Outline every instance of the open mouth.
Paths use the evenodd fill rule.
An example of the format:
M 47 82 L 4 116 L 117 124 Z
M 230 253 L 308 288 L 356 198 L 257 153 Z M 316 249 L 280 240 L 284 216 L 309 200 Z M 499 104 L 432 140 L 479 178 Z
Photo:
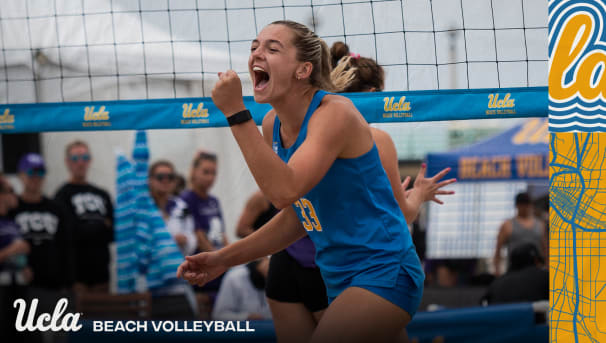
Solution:
M 256 66 L 254 68 L 253 66 L 254 80 L 254 86 L 255 90 L 259 91 L 264 89 L 267 85 L 269 81 L 270 77 L 270 76 L 263 68 Z

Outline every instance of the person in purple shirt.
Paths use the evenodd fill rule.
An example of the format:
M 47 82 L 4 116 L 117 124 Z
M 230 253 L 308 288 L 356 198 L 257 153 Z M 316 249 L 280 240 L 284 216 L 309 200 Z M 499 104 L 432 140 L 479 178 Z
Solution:
M 217 155 L 206 152 L 199 152 L 192 162 L 192 167 L 190 177 L 191 189 L 188 189 L 181 193 L 180 197 L 186 202 L 193 216 L 195 224 L 196 234 L 198 242 L 198 252 L 205 251 L 211 251 L 219 249 L 227 245 L 228 241 L 226 236 L 223 218 L 220 204 L 217 198 L 209 194 L 209 192 L 215 182 L 217 170 Z
M 190 174 L 190 189 L 187 189 L 180 194 L 180 198 L 185 202 L 194 219 L 195 229 L 195 233 L 197 240 L 197 246 L 196 253 L 207 251 L 213 251 L 221 248 L 227 245 L 228 241 L 226 236 L 223 217 L 219 200 L 209 193 L 215 181 L 217 172 L 217 156 L 211 153 L 202 151 L 197 153 L 193 159 Z M 198 304 L 200 309 L 204 309 L 212 306 L 216 295 L 219 289 L 223 275 L 208 283 L 202 287 L 194 286 L 194 290 L 196 291 Z
M 0 331 L 7 342 L 16 342 L 20 340 L 21 336 L 15 329 L 14 324 L 17 312 L 13 305 L 13 301 L 18 298 L 26 298 L 26 285 L 31 277 L 31 271 L 26 267 L 27 261 L 26 253 L 29 253 L 30 247 L 28 243 L 22 238 L 17 225 L 8 215 L 8 212 L 17 205 L 17 199 L 13 192 L 12 188 L 4 176 L 0 172 L 0 320 Z

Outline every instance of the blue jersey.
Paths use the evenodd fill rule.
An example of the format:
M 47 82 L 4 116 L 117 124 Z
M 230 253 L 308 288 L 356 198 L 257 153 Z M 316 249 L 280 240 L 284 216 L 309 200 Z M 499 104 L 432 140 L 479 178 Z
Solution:
M 316 250 L 316 262 L 322 273 L 329 297 L 335 297 L 348 287 L 357 285 L 362 286 L 375 286 L 391 288 L 395 286 L 398 274 L 402 270 L 409 275 L 417 287 L 422 287 L 424 275 L 403 215 L 399 206 L 395 199 L 387 176 L 382 166 L 376 145 L 372 149 L 357 158 L 345 159 L 336 159 L 322 180 L 310 191 L 292 205 L 308 234 L 314 243 Z M 306 138 L 309 120 L 327 92 L 318 91 L 314 96 L 306 114 L 298 136 L 294 144 L 286 150 L 283 146 L 280 135 L 280 121 L 276 115 L 273 130 L 273 149 L 286 163 Z

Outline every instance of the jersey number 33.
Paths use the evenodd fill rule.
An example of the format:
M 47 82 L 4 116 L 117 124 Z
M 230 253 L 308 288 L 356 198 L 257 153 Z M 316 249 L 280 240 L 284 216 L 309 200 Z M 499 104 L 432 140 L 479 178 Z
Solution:
M 306 231 L 311 231 L 315 230 L 320 232 L 322 231 L 322 227 L 318 218 L 315 210 L 311 202 L 305 198 L 301 198 L 293 204 L 300 210 L 303 225 Z

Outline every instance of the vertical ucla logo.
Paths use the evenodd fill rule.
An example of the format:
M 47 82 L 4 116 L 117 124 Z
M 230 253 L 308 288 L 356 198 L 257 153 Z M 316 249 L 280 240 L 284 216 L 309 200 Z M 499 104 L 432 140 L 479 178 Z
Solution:
M 600 0 L 588 0 L 583 2 L 575 1 L 551 1 L 549 5 L 549 55 L 550 59 L 549 86 L 549 130 L 555 132 L 580 131 L 603 131 L 606 127 L 606 116 L 602 115 L 606 108 L 606 34 L 604 30 L 604 19 L 606 15 L 606 5 Z

